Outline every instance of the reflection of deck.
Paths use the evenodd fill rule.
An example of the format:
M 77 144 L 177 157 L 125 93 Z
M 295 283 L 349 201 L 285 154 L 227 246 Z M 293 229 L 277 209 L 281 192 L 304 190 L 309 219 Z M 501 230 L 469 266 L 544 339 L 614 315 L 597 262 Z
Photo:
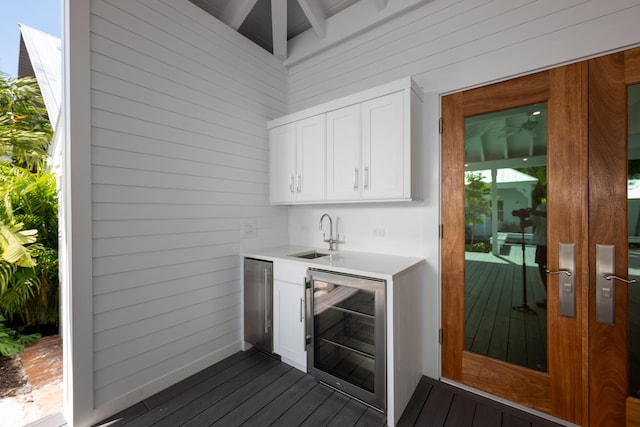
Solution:
M 536 306 L 536 302 L 545 298 L 544 290 L 534 258 L 535 246 L 525 246 L 527 295 L 528 303 L 538 314 L 526 314 L 519 310 L 514 310 L 513 306 L 521 306 L 523 302 L 522 257 L 521 245 L 504 244 L 500 256 L 490 254 L 465 252 L 466 262 L 465 348 L 477 353 L 541 371 L 546 371 L 547 361 L 547 328 L 546 310 Z

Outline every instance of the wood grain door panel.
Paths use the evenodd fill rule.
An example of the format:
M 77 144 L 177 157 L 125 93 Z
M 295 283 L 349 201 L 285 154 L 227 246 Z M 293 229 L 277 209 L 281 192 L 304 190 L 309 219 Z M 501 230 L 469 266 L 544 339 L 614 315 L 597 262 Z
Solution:
M 465 208 L 464 203 L 465 117 L 545 102 L 548 109 L 548 228 L 549 268 L 557 270 L 558 242 L 576 243 L 578 257 L 584 258 L 578 264 L 578 283 L 587 283 L 586 255 L 587 247 L 587 172 L 587 64 L 581 63 L 447 96 L 442 101 L 443 122 L 442 149 L 443 176 L 442 193 L 443 240 L 442 244 L 443 330 L 443 376 L 575 423 L 581 423 L 587 415 L 586 395 L 587 387 L 585 365 L 588 353 L 583 340 L 586 334 L 588 321 L 586 313 L 587 286 L 577 288 L 577 317 L 572 319 L 560 317 L 558 311 L 558 276 L 549 278 L 548 305 L 548 372 L 544 373 L 465 351 L 464 343 L 465 313 Z

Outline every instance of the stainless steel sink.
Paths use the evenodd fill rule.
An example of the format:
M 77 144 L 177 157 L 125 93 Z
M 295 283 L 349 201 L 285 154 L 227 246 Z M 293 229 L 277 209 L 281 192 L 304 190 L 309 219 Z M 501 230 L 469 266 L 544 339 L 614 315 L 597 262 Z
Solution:
M 331 255 L 327 253 L 322 253 L 315 251 L 307 251 L 309 252 L 305 252 L 294 254 L 289 255 L 289 256 L 294 257 L 308 259 L 314 259 L 326 256 L 327 256 Z

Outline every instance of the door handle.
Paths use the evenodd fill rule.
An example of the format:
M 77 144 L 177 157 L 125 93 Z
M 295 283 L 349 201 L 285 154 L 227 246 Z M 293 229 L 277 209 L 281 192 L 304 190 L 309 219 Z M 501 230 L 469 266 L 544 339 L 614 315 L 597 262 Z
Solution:
M 615 280 L 625 283 L 630 284 L 636 283 L 636 279 L 625 279 L 614 274 L 615 268 L 615 245 L 606 245 L 596 244 L 596 322 L 612 325 L 615 324 L 615 306 L 616 294 L 615 296 L 616 287 Z
M 358 168 L 354 168 L 353 183 L 354 183 L 353 188 L 354 190 L 358 190 Z
M 290 175 L 290 179 L 289 186 L 291 194 L 294 194 L 295 190 L 294 186 L 295 188 L 294 182 L 295 180 L 293 175 Z
M 545 267 L 546 273 L 550 275 L 559 275 L 559 286 L 558 290 L 559 294 L 560 316 L 576 318 L 576 303 L 575 278 L 573 273 L 575 270 L 575 243 L 559 243 L 559 269 L 556 271 L 550 271 Z
M 575 270 L 575 243 L 559 243 L 559 269 L 556 271 L 550 271 L 545 267 L 546 273 L 552 275 L 559 275 L 559 301 L 560 309 L 559 311 L 561 316 L 575 318 L 576 316 L 576 305 L 575 276 L 573 273 Z
M 610 274 L 603 273 L 602 276 L 605 280 L 617 280 L 627 284 L 633 284 L 637 283 L 636 279 L 629 279 L 629 280 Z

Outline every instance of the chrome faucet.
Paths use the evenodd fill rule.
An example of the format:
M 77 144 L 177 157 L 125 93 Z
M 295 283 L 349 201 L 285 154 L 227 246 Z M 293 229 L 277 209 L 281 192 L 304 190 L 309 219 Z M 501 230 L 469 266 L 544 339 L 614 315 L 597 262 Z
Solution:
M 328 218 L 330 225 L 330 232 L 329 239 L 326 239 L 325 233 L 323 232 L 323 241 L 329 243 L 329 252 L 335 251 L 334 244 L 339 243 L 339 239 L 340 237 L 336 229 L 336 237 L 334 240 L 333 233 L 333 225 L 332 220 L 329 214 L 325 213 L 320 217 L 319 230 L 323 231 L 323 220 L 326 216 Z

